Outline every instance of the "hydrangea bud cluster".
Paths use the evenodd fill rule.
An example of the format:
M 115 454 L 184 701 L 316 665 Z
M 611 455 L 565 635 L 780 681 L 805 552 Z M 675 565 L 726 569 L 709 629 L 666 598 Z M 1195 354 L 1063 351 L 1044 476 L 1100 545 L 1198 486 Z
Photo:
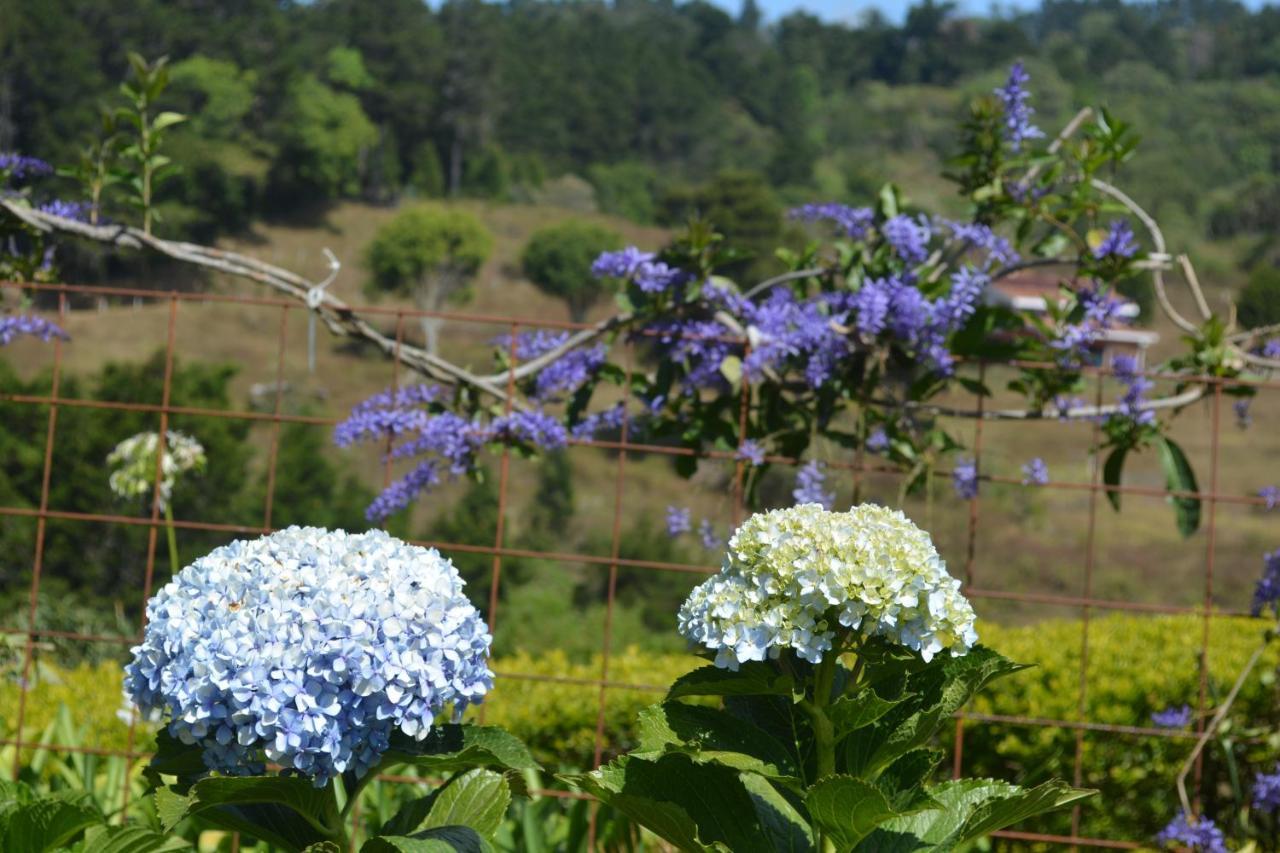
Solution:
M 927 660 L 944 650 L 964 655 L 977 641 L 974 612 L 926 534 L 899 511 L 867 504 L 836 514 L 814 503 L 752 515 L 732 536 L 722 570 L 693 591 L 679 612 L 679 629 L 686 638 L 717 653 L 715 665 L 735 671 L 743 662 L 776 658 L 786 649 L 815 664 L 834 648 L 840 627 L 869 636 L 880 636 L 918 652 Z
M 19 336 L 28 336 L 35 337 L 44 342 L 57 338 L 68 341 L 69 337 L 60 327 L 48 320 L 34 315 L 2 315 L 0 319 L 0 346 L 7 345 Z
M 293 527 L 250 542 L 238 541 L 217 549 L 184 569 L 148 603 L 146 632 L 125 670 L 125 697 L 151 718 L 169 717 L 168 732 L 184 743 L 200 745 L 207 768 L 229 774 L 262 773 L 265 760 L 312 779 L 318 788 L 345 771 L 361 776 L 377 766 L 395 731 L 420 740 L 427 736 L 436 717 L 451 707 L 455 716 L 489 692 L 494 678 L 486 663 L 491 639 L 485 624 L 463 593 L 463 583 L 453 565 L 434 550 L 408 545 L 380 530 L 361 534 Z
M 120 497 L 128 499 L 144 498 L 151 495 L 155 485 L 159 436 L 158 432 L 143 432 L 121 441 L 106 458 L 112 470 L 108 482 L 112 491 Z M 174 486 L 178 478 L 185 473 L 203 470 L 207 461 L 203 446 L 194 438 L 178 431 L 166 431 L 164 454 L 160 466 L 159 507 L 162 512 L 170 505 Z

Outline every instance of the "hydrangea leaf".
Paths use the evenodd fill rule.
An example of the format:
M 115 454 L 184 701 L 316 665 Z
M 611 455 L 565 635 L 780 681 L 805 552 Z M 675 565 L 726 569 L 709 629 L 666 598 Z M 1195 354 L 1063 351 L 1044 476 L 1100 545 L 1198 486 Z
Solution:
M 898 757 L 925 744 L 949 716 L 966 703 L 978 689 L 991 680 L 1027 668 L 1010 661 L 987 647 L 978 646 L 963 656 L 941 655 L 908 678 L 906 690 L 913 694 L 877 721 L 846 741 L 845 754 L 847 773 L 865 778 L 872 778 Z
M 324 841 L 308 845 L 301 853 L 344 853 L 342 846 L 336 842 L 332 841 Z
M 815 848 L 815 841 L 810 827 L 802 814 L 765 778 L 751 773 L 741 773 L 739 779 L 752 798 L 756 815 L 761 828 L 775 851 L 779 853 L 811 853 Z
M 937 802 L 928 794 L 925 785 L 930 775 L 945 755 L 941 750 L 921 748 L 909 751 L 887 766 L 876 780 L 876 786 L 886 797 L 896 812 L 900 814 L 909 814 L 938 806 Z
M 430 829 L 408 836 L 381 836 L 370 839 L 361 848 L 361 853 L 491 853 L 493 847 L 472 828 L 464 826 L 449 826 Z
M 840 740 L 850 733 L 872 724 L 908 698 L 905 694 L 889 699 L 883 698 L 874 690 L 868 687 L 853 695 L 841 696 L 826 709 L 826 714 L 832 723 L 836 740 Z
M 742 778 L 751 776 L 720 765 L 694 763 L 687 755 L 671 754 L 652 761 L 632 756 L 625 756 L 591 773 L 569 779 L 607 804 L 681 849 L 687 851 L 730 850 L 736 853 L 774 853 L 773 839 L 780 822 L 786 823 L 789 817 L 745 786 Z
M 269 776 L 219 777 L 205 778 L 193 784 L 185 796 L 171 789 L 157 791 L 157 811 L 166 830 L 170 830 L 182 819 L 196 815 L 216 826 L 235 831 L 243 831 L 290 850 L 298 850 L 310 844 L 332 838 L 340 832 L 341 821 L 331 787 L 317 788 L 308 780 L 301 777 Z
M 525 745 L 517 738 L 499 727 L 449 724 L 434 727 L 425 739 L 419 741 L 398 733 L 392 737 L 388 759 L 390 763 L 405 763 L 439 772 L 470 769 L 480 765 L 515 770 L 541 769 Z
M 72 838 L 89 827 L 102 823 L 104 818 L 87 793 L 76 796 L 57 796 L 37 798 L 21 805 L 8 813 L 0 850 L 38 852 L 60 849 Z
M 798 770 L 786 747 L 756 726 L 718 709 L 675 702 L 669 702 L 643 709 L 639 717 L 637 753 L 644 757 L 658 757 L 665 753 L 679 752 L 699 763 L 714 763 L 740 770 L 753 772 L 777 781 L 797 783 Z
M 183 851 L 191 849 L 191 844 L 184 839 L 166 835 L 138 826 L 95 826 L 86 831 L 81 853 L 170 853 L 170 851 Z
M 184 793 L 191 783 L 208 772 L 202 757 L 202 748 L 194 744 L 184 744 L 163 728 L 156 733 L 156 747 L 152 758 L 143 772 L 146 779 L 154 786 L 159 788 L 164 784 L 160 776 L 170 776 L 178 778 L 178 789 Z
M 452 778 L 435 799 L 422 828 L 433 829 L 459 825 L 469 827 L 485 838 L 491 838 L 498 831 L 511 799 L 511 791 L 503 775 L 490 770 L 478 768 Z
M 880 825 L 897 814 L 883 793 L 871 783 L 848 776 L 838 775 L 820 779 L 810 790 L 805 799 L 805 805 L 813 821 L 842 853 L 851 850 Z
M 667 700 L 693 696 L 736 696 L 759 695 L 790 696 L 793 686 L 792 679 L 779 673 L 770 666 L 762 662 L 746 662 L 736 672 L 711 666 L 698 668 L 677 679 L 668 692 Z
M 987 779 L 967 779 L 943 783 L 929 790 L 939 807 L 891 820 L 865 840 L 861 849 L 883 853 L 906 851 L 949 850 L 957 844 L 973 840 L 1037 814 L 1053 810 L 1094 794 L 1090 791 L 1071 788 L 1059 782 L 1050 782 L 1033 789 L 1025 790 L 1005 782 Z

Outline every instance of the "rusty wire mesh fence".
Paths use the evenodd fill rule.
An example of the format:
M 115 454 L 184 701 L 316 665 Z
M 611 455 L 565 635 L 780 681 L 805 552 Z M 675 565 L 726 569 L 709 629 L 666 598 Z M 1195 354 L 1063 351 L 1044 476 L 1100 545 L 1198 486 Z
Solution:
M 1032 424 L 968 417 L 955 427 L 968 441 L 983 484 L 980 495 L 964 503 L 951 495 L 946 472 L 936 472 L 930 498 L 917 508 L 982 619 L 1020 623 L 1069 618 L 1079 621 L 1075 714 L 1061 715 L 958 713 L 950 766 L 956 776 L 969 772 L 965 744 L 982 727 L 1069 732 L 1075 783 L 1085 782 L 1091 743 L 1101 739 L 1194 741 L 1215 702 L 1207 670 L 1216 618 L 1245 614 L 1261 537 L 1255 474 L 1280 448 L 1258 446 L 1269 433 L 1240 438 L 1231 413 L 1230 382 L 1208 378 L 1209 392 L 1176 427 L 1200 477 L 1202 503 L 1202 530 L 1191 540 L 1178 540 L 1164 504 L 1172 494 L 1139 468 L 1122 487 L 1104 486 L 1097 460 L 1082 452 L 1046 485 L 1025 487 L 1015 465 L 1024 448 L 1087 448 L 1099 439 L 1097 423 L 1046 420 Z M 41 460 L 0 460 L 0 465 L 39 464 L 40 494 L 35 505 L 0 505 L 0 526 L 24 524 L 22 542 L 29 551 L 12 559 L 29 566 L 26 613 L 0 630 L 17 641 L 20 675 L 16 713 L 0 743 L 13 749 L 15 777 L 34 744 L 28 732 L 28 686 L 43 646 L 50 639 L 119 645 L 123 651 L 141 636 L 115 636 L 40 629 L 41 587 L 60 568 L 49 563 L 46 544 L 53 526 L 130 527 L 147 531 L 139 601 L 145 601 L 169 575 L 157 555 L 165 520 L 154 502 L 147 513 L 130 514 L 113 505 L 92 513 L 51 505 L 51 482 L 59 477 L 59 444 L 70 440 L 58 420 L 67 409 L 146 414 L 163 436 L 177 417 L 187 425 L 211 418 L 243 421 L 255 431 L 267 488 L 257 523 L 178 516 L 172 527 L 225 540 L 268 533 L 279 525 L 273 510 L 282 428 L 293 423 L 328 434 L 351 400 L 334 400 L 325 416 L 296 411 L 286 403 L 291 381 L 306 376 L 305 309 L 289 301 L 247 296 L 66 285 L 6 285 L 38 298 L 72 333 L 71 343 L 28 344 L 32 365 L 49 376 L 47 394 L 0 393 L 0 405 L 30 407 L 42 415 Z M 653 472 L 689 449 L 635 440 L 626 419 L 616 437 L 570 442 L 570 467 L 592 453 L 594 474 L 577 488 L 596 507 L 607 531 L 590 550 L 517 548 L 508 535 L 517 490 L 528 500 L 522 461 L 505 450 L 497 460 L 497 524 L 492 544 L 413 540 L 455 556 L 464 552 L 492 558 L 486 617 L 492 632 L 503 624 L 503 561 L 533 559 L 597 574 L 604 593 L 594 678 L 526 672 L 495 662 L 499 681 L 542 680 L 573 686 L 595 707 L 594 761 L 608 760 L 607 706 L 618 691 L 662 693 L 663 686 L 621 680 L 611 666 L 618 652 L 612 633 L 620 579 L 654 571 L 685 579 L 689 588 L 719 567 L 715 554 L 684 563 L 627 558 L 619 549 L 623 530 L 641 503 L 679 503 L 687 485 Z M 1101 613 L 1178 614 L 1197 619 L 1199 663 L 1196 724 L 1185 730 L 1158 728 L 1141 719 L 1127 726 L 1098 718 L 1090 696 L 1090 629 Z M 70 371 L 97 363 L 91 352 L 76 355 L 78 316 L 93 317 L 92 302 L 108 299 L 146 315 L 148 339 L 131 342 L 164 352 L 160 398 L 146 402 L 105 400 L 64 392 Z M 256 404 L 214 408 L 178 405 L 171 396 L 176 361 L 205 356 L 212 345 L 225 361 L 243 349 L 242 369 L 257 382 Z M 729 449 L 693 455 L 718 472 L 707 487 L 709 505 L 726 530 L 744 517 L 744 463 Z M 902 472 L 858 453 L 826 460 L 841 479 L 841 503 L 854 494 L 891 501 Z M 455 313 L 441 316 L 462 347 L 535 329 L 583 328 L 567 323 Z M 1087 837 L 1077 807 L 1067 832 L 1010 831 L 1001 834 L 1012 843 L 1136 848 L 1148 839 Z M 358 312 L 394 330 L 397 343 L 415 332 L 420 311 L 369 305 Z M 417 379 L 380 355 L 364 358 L 361 377 L 383 377 L 363 388 L 365 394 Z M 204 320 L 210 311 L 233 311 L 244 320 L 244 339 L 211 341 Z M 125 750 L 89 744 L 56 748 L 145 760 L 137 721 L 132 721 Z M 1255 417 L 1264 420 L 1280 383 L 1256 381 Z M 1028 526 L 1053 533 L 1067 551 L 1035 554 L 1036 533 L 1019 533 Z M 386 484 L 396 475 L 390 460 L 372 452 L 359 458 Z M 626 371 L 643 366 L 634 344 L 620 343 L 614 353 Z M 1110 512 L 1107 491 L 1138 507 L 1133 517 Z M 1091 369 L 1091 396 L 1103 401 L 1107 370 Z M 979 412 L 994 401 L 975 395 L 961 402 Z M 564 635 L 583 630 L 565 606 Z M 769 458 L 777 469 L 797 464 L 797 459 Z M 480 713 L 503 702 L 500 689 Z M 1001 365 L 971 367 L 995 376 Z M 322 347 L 334 345 L 320 329 Z

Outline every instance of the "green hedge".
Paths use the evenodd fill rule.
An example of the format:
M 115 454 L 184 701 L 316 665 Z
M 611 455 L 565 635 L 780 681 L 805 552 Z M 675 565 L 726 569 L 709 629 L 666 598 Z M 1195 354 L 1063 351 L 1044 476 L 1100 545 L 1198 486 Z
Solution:
M 969 710 L 981 714 L 1088 721 L 1149 728 L 1151 713 L 1172 704 L 1196 704 L 1199 689 L 1198 660 L 1204 620 L 1191 616 L 1103 616 L 1089 623 L 1089 671 L 1084 717 L 1079 714 L 1082 627 L 1079 621 L 1052 621 L 1025 627 L 984 626 L 983 641 L 1015 660 L 1036 664 L 1035 668 L 1001 682 L 975 700 Z M 560 651 L 537 656 L 515 655 L 496 660 L 497 686 L 484 708 L 486 722 L 504 726 L 526 741 L 547 768 L 582 767 L 593 759 L 600 699 L 601 661 L 573 662 Z M 1083 737 L 1082 784 L 1101 789 L 1104 795 L 1083 811 L 1081 833 L 1140 840 L 1151 837 L 1176 811 L 1173 779 L 1192 741 L 1089 731 Z M 1077 734 L 1073 729 L 972 721 L 965 724 L 963 753 L 965 774 L 995 776 L 1026 783 L 1054 776 L 1073 779 Z M 47 680 L 33 688 L 27 704 L 28 737 L 43 729 L 62 702 L 71 707 L 82 727 L 86 745 L 123 749 L 128 732 L 115 715 L 120 705 L 119 668 L 105 663 L 60 671 L 57 683 Z M 604 700 L 604 758 L 632 746 L 636 713 L 661 695 L 660 688 L 699 663 L 692 655 L 651 655 L 629 648 L 611 656 L 607 681 L 626 687 L 610 687 Z M 1224 692 L 1261 638 L 1262 622 L 1238 618 L 1214 618 L 1208 652 L 1211 691 Z M 1272 678 L 1255 677 L 1246 685 L 1238 704 L 1251 720 L 1275 720 L 1278 704 Z M 18 698 L 15 684 L 0 687 L 0 725 L 10 738 Z M 1070 815 L 1047 818 L 1035 827 L 1058 832 L 1069 829 Z M 1222 791 L 1211 785 L 1203 793 L 1209 811 L 1221 803 Z M 1210 757 L 1206 778 L 1224 778 Z M 1274 669 L 1279 661 L 1273 651 L 1261 673 Z

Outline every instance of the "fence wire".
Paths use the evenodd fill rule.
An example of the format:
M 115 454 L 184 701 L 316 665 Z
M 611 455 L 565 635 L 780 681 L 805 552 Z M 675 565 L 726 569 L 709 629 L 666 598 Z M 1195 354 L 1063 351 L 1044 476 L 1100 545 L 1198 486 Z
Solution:
M 1219 505 L 1259 506 L 1262 497 L 1219 492 L 1223 396 L 1233 387 L 1248 385 L 1260 392 L 1280 389 L 1280 382 L 1203 377 L 1209 414 L 1207 488 L 1194 492 L 1173 492 L 1150 485 L 1104 485 L 1095 453 L 1088 482 L 1051 481 L 1033 488 L 1089 495 L 1081 580 L 1077 593 L 1004 589 L 983 574 L 978 545 L 982 535 L 984 496 L 969 499 L 962 564 L 965 595 L 976 602 L 1004 602 L 1079 614 L 1080 671 L 1075 719 L 962 712 L 956 714 L 951 768 L 955 778 L 965 774 L 965 734 L 980 726 L 1060 729 L 1074 736 L 1074 783 L 1082 784 L 1088 736 L 1195 740 L 1212 710 L 1208 670 L 1208 650 L 1215 617 L 1247 614 L 1242 608 L 1214 607 L 1214 586 Z M 49 394 L 0 394 L 0 402 L 48 409 L 38 506 L 0 506 L 0 518 L 35 519 L 26 625 L 0 625 L 0 633 L 22 638 L 21 679 L 13 735 L 0 741 L 14 750 L 13 777 L 17 778 L 27 748 L 142 760 L 149 756 L 137 748 L 137 719 L 131 720 L 126 750 L 39 743 L 23 738 L 33 671 L 41 642 L 55 639 L 126 646 L 140 642 L 141 636 L 124 637 L 37 628 L 39 596 L 46 567 L 46 537 L 50 522 L 141 527 L 147 530 L 146 560 L 141 592 L 145 602 L 156 587 L 156 553 L 160 528 L 168 524 L 154 499 L 148 517 L 64 510 L 49 506 L 61 410 L 79 407 L 97 411 L 147 413 L 158 417 L 159 435 L 166 436 L 172 417 L 238 420 L 269 427 L 265 501 L 260 526 L 195 518 L 175 518 L 173 528 L 252 537 L 271 532 L 282 426 L 295 423 L 329 430 L 336 419 L 285 412 L 290 319 L 306 312 L 290 301 L 233 294 L 175 292 L 85 285 L 0 283 L 55 307 L 65 323 L 73 303 L 88 305 L 106 298 L 166 306 L 162 393 L 158 403 L 97 400 L 63 395 L 68 344 L 56 339 L 49 343 Z M 498 464 L 496 531 L 492 545 L 410 539 L 448 554 L 471 553 L 492 557 L 487 622 L 493 633 L 504 617 L 500 597 L 504 559 L 531 559 L 592 567 L 607 572 L 598 678 L 580 678 L 513 671 L 497 663 L 498 680 L 541 681 L 595 689 L 594 765 L 607 761 L 607 705 L 616 691 L 648 691 L 660 696 L 665 687 L 616 680 L 610 667 L 616 653 L 612 636 L 620 571 L 686 573 L 695 578 L 718 571 L 718 565 L 627 558 L 621 555 L 622 526 L 636 495 L 627 488 L 636 456 L 691 456 L 732 465 L 729 520 L 735 525 L 743 518 L 746 463 L 732 450 L 693 451 L 687 448 L 633 441 L 627 416 L 616 439 L 571 439 L 570 446 L 606 450 L 614 456 L 609 513 L 611 517 L 608 554 L 513 547 L 507 540 L 513 458 L 510 449 L 502 450 Z M 1089 720 L 1090 620 L 1098 611 L 1196 615 L 1202 619 L 1196 729 L 1183 731 Z M 1203 595 L 1195 606 L 1098 596 L 1094 588 L 1099 575 L 1098 522 L 1100 498 L 1109 493 L 1145 498 L 1193 497 L 1202 501 L 1204 522 Z M 179 406 L 171 400 L 180 316 L 205 304 L 234 305 L 274 321 L 257 329 L 275 328 L 276 352 L 270 411 Z M 509 362 L 517 364 L 516 336 L 525 331 L 583 329 L 589 326 L 538 319 L 420 311 L 376 305 L 355 308 L 360 315 L 394 324 L 397 348 L 419 318 L 440 317 L 457 326 L 499 327 L 510 343 Z M 1146 840 L 1090 837 L 1081 834 L 1081 808 L 1075 807 L 1067 836 L 1012 830 L 996 834 L 1012 842 L 1127 849 L 1142 847 Z M 985 396 L 972 393 L 971 453 L 983 483 L 1022 485 L 1020 478 L 983 472 L 983 454 L 991 450 Z M 903 471 L 864 457 L 860 448 L 847 459 L 828 460 L 827 468 L 848 473 L 857 489 L 868 477 L 901 478 Z M 614 351 L 629 376 L 639 362 L 634 342 L 619 342 Z M 1090 368 L 1093 403 L 1102 404 L 1107 369 Z M 388 363 L 388 384 L 394 388 L 406 378 L 397 358 Z M 750 403 L 745 387 L 741 393 L 741 424 L 745 426 Z M 801 460 L 770 456 L 769 464 L 797 466 Z M 383 485 L 390 485 L 394 475 L 389 457 L 382 473 Z M 387 775 L 385 781 L 422 784 L 419 778 Z M 548 790 L 534 793 L 563 797 L 582 797 L 574 792 Z M 980 382 L 996 366 L 976 365 Z M 1096 421 L 1090 427 L 1095 447 L 1100 431 Z M 159 491 L 161 459 L 157 459 L 155 489 Z M 124 798 L 129 797 L 129 775 L 125 775 Z M 1175 379 L 1148 371 L 1150 379 Z

